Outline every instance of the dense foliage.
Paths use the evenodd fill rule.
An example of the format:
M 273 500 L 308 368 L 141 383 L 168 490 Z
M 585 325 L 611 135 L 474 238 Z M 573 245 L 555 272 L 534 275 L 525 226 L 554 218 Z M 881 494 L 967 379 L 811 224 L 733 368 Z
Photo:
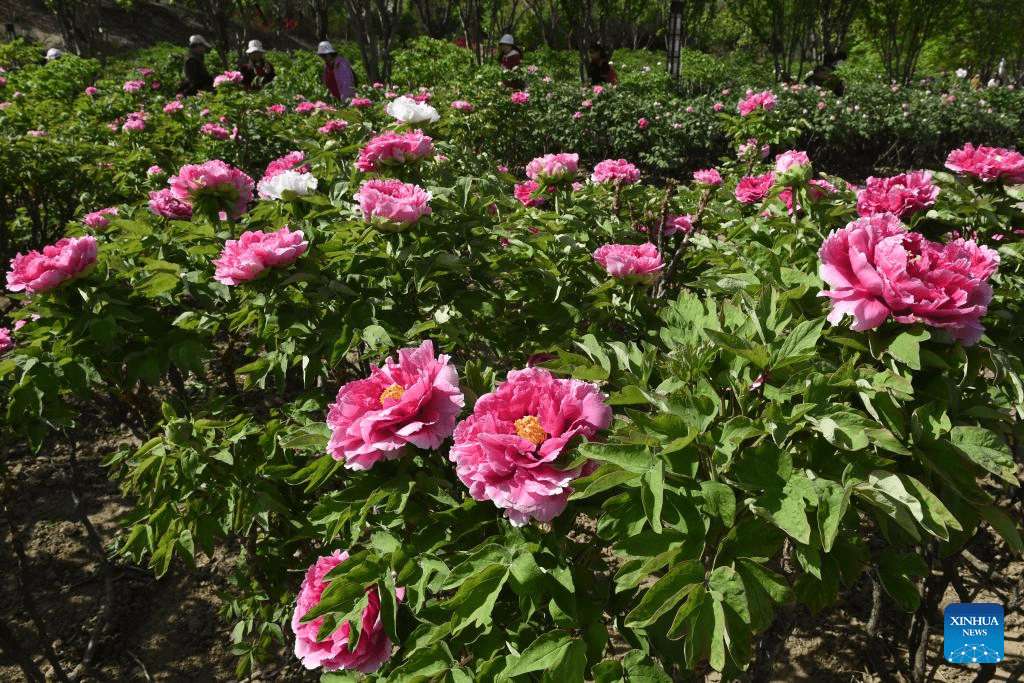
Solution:
M 466 75 L 433 85 L 414 51 L 396 61 L 395 85 L 364 84 L 365 99 L 342 111 L 320 102 L 315 57 L 272 55 L 281 76 L 260 94 L 229 84 L 196 99 L 174 99 L 175 57 L 92 78 L 96 64 L 74 58 L 7 72 L 1 90 L 4 246 L 12 253 L 75 238 L 8 268 L 10 346 L 0 360 L 4 439 L 23 439 L 38 449 L 52 432 L 79 426 L 86 405 L 130 412 L 141 440 L 109 454 L 104 465 L 135 503 L 113 552 L 163 572 L 224 545 L 239 549 L 232 599 L 224 610 L 241 674 L 299 632 L 303 660 L 345 667 L 323 681 L 355 680 L 359 669 L 382 681 L 675 680 L 708 666 L 734 679 L 761 657 L 755 645 L 778 611 L 800 604 L 820 611 L 867 572 L 906 611 L 939 599 L 919 581 L 988 527 L 1020 554 L 1018 462 L 1023 395 L 1020 213 L 1024 163 L 982 177 L 966 162 L 900 181 L 914 190 L 887 209 L 888 246 L 909 258 L 902 270 L 866 256 L 890 289 L 856 289 L 873 314 L 832 315 L 843 249 L 823 248 L 869 222 L 855 186 L 818 165 L 892 140 L 891 165 L 946 156 L 964 144 L 1011 147 L 1019 134 L 1019 95 L 1005 88 L 977 91 L 953 80 L 906 90 L 880 82 L 852 84 L 843 99 L 803 86 L 748 95 L 748 82 L 718 83 L 712 93 L 665 94 L 661 72 L 624 61 L 619 89 L 580 89 L 569 61 L 552 52 L 526 71 L 529 99 L 500 88 L 497 68 L 461 66 L 461 52 L 431 43 L 430 72 Z M 328 635 L 342 650 L 314 654 Z M 59 107 L 54 92 L 76 93 Z

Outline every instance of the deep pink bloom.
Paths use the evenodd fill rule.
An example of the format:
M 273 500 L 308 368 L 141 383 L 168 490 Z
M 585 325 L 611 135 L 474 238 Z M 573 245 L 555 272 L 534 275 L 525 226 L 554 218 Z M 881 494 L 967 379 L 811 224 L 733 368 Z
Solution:
M 654 283 L 664 266 L 663 259 L 655 244 L 649 242 L 640 245 L 620 244 L 605 244 L 593 252 L 592 257 L 605 268 L 610 276 L 633 283 L 648 284 Z
M 704 169 L 693 172 L 693 178 L 695 183 L 708 187 L 717 187 L 723 184 L 723 180 L 717 169 Z
M 541 184 L 559 183 L 570 180 L 577 174 L 579 157 L 577 153 L 561 153 L 557 154 L 547 154 L 532 160 L 526 166 L 526 175 L 532 180 Z
M 168 103 L 163 107 L 163 113 L 171 114 L 183 110 L 184 106 L 180 101 L 175 100 Z
M 168 181 L 173 195 L 178 200 L 189 204 L 194 210 L 198 208 L 209 215 L 212 211 L 225 211 L 235 219 L 245 213 L 248 205 L 253 199 L 254 182 L 249 176 L 220 160 L 214 159 L 199 165 L 186 165 L 179 170 L 178 175 L 173 177 Z
M 381 459 L 394 459 L 403 455 L 407 445 L 425 449 L 438 448 L 453 432 L 456 420 L 464 405 L 464 397 L 459 388 L 457 375 L 446 354 L 435 355 L 432 341 L 426 340 L 417 348 L 399 349 L 397 363 L 390 358 L 386 359 L 384 367 L 374 367 L 369 378 L 349 382 L 340 388 L 335 403 L 330 406 L 327 423 L 332 432 L 327 449 L 334 459 L 344 461 L 346 468 L 365 471 Z
M 811 200 L 816 201 L 821 199 L 830 194 L 834 194 L 838 192 L 837 188 L 826 180 L 820 179 L 811 179 L 805 187 Z M 785 203 L 787 210 L 791 213 L 802 210 L 802 206 L 798 204 L 794 210 L 792 199 L 792 188 L 786 187 L 779 192 L 779 199 Z
M 365 98 L 360 98 L 356 97 L 351 100 L 349 104 L 353 107 L 362 107 L 369 106 L 373 104 L 372 100 Z
M 318 131 L 322 135 L 329 135 L 340 131 L 344 131 L 347 127 L 347 121 L 343 119 L 328 120 Z
M 5 327 L 0 327 L 0 355 L 7 353 L 14 348 L 15 344 L 11 335 L 11 330 Z
M 432 194 L 415 185 L 404 183 L 396 179 L 373 179 L 364 183 L 355 195 L 365 219 L 381 230 L 392 232 L 404 230 L 432 211 L 428 204 Z
M 492 393 L 484 395 L 476 402 L 473 413 L 457 426 L 449 458 L 455 463 L 457 474 L 476 501 L 489 500 L 503 510 L 513 525 L 522 526 L 532 519 L 545 523 L 550 522 L 564 510 L 572 490 L 571 484 L 588 466 L 564 469 L 568 449 L 577 435 L 589 439 L 611 424 L 612 413 L 600 391 L 591 383 L 570 379 L 556 379 L 548 370 L 532 367 L 508 373 L 507 379 Z
M 542 205 L 547 201 L 547 197 L 542 195 L 534 197 L 540 186 L 538 182 L 528 180 L 514 185 L 514 196 L 525 206 L 530 207 Z
M 511 98 L 512 102 L 516 104 L 526 104 L 530 99 L 530 94 L 524 91 L 517 91 L 511 94 Z
M 932 182 L 931 174 L 926 171 L 915 171 L 886 178 L 868 177 L 865 188 L 858 193 L 857 202 L 857 211 L 860 216 L 865 216 L 888 212 L 902 218 L 930 207 L 934 204 L 939 193 L 939 187 Z
M 264 179 L 270 178 L 283 172 L 289 170 L 295 170 L 302 173 L 306 173 L 310 171 L 309 165 L 303 163 L 305 160 L 305 154 L 300 151 L 292 151 L 269 163 L 265 171 Z
M 190 220 L 192 216 L 192 209 L 191 205 L 176 198 L 169 188 L 156 191 L 149 192 L 149 208 L 154 214 L 168 218 Z
M 87 226 L 94 229 L 101 230 L 105 228 L 109 225 L 110 221 L 107 216 L 118 216 L 118 209 L 115 207 L 108 207 L 86 214 L 83 218 L 82 222 Z
M 272 115 L 281 115 L 287 112 L 287 107 L 282 104 L 279 103 L 267 106 L 267 112 Z
M 642 117 L 638 119 L 637 124 L 640 129 L 645 129 L 649 126 L 647 119 Z
M 458 100 L 451 102 L 451 107 L 457 110 L 463 111 L 469 113 L 473 112 L 474 108 L 472 104 L 467 101 Z
M 434 153 L 432 138 L 424 134 L 422 130 L 412 130 L 400 134 L 388 131 L 370 140 L 359 152 L 359 158 L 354 165 L 363 173 L 380 172 L 385 167 L 401 165 L 433 157 Z
M 385 631 L 380 614 L 380 594 L 376 585 L 367 589 L 368 604 L 362 612 L 359 639 L 353 652 L 349 645 L 351 627 L 347 620 L 322 641 L 316 639 L 324 620 L 323 616 L 303 624 L 302 617 L 319 604 L 323 593 L 330 582 L 325 579 L 326 575 L 350 556 L 347 552 L 335 551 L 330 555 L 321 557 L 307 570 L 296 599 L 296 604 L 291 623 L 292 629 L 296 636 L 295 653 L 307 669 L 322 667 L 327 670 L 357 670 L 363 673 L 373 673 L 391 656 L 392 644 Z M 404 597 L 404 588 L 396 587 L 396 597 L 400 602 Z
M 1024 156 L 1014 150 L 989 147 L 980 145 L 976 148 L 969 142 L 963 148 L 950 152 L 946 161 L 946 167 L 961 174 L 976 177 L 987 182 L 999 181 L 1008 184 L 1024 184 Z
M 98 89 L 93 86 L 87 86 L 84 91 L 85 93 L 86 94 L 90 96 L 94 95 L 98 93 Z
M 758 109 L 769 111 L 774 108 L 776 101 L 776 97 L 771 91 L 766 91 L 755 93 L 748 91 L 746 99 L 742 100 L 738 104 L 738 110 L 742 116 L 746 116 Z
M 832 289 L 818 294 L 832 299 L 832 309 L 827 319 L 835 326 L 846 313 L 854 318 L 853 330 L 862 331 L 877 327 L 891 315 L 895 321 L 906 323 L 922 322 L 930 326 L 948 328 L 954 337 L 967 345 L 977 342 L 983 332 L 980 322 L 992 297 L 992 290 L 987 281 L 996 270 L 1000 259 L 997 252 L 969 240 L 957 239 L 944 244 L 931 242 L 919 234 L 908 231 L 894 214 L 880 214 L 861 218 L 830 234 L 819 251 L 821 277 Z
M 221 140 L 228 140 L 231 136 L 231 132 L 219 124 L 209 123 L 201 125 L 200 132 Z
M 631 184 L 637 182 L 640 177 L 640 172 L 635 165 L 626 161 L 625 159 L 618 159 L 616 160 L 608 159 L 598 163 L 595 167 L 591 179 L 596 183 L 621 181 L 622 184 Z
M 216 270 L 214 278 L 221 283 L 231 286 L 257 279 L 268 269 L 290 264 L 309 248 L 302 231 L 291 231 L 285 226 L 275 232 L 251 231 L 243 232 L 238 240 L 227 240 L 219 259 L 213 260 Z
M 304 101 L 296 106 L 295 111 L 297 113 L 305 113 L 315 111 L 316 107 L 313 102 L 308 101 Z
M 745 176 L 741 179 L 736 188 L 735 193 L 736 198 L 743 204 L 751 204 L 762 200 L 766 197 L 775 183 L 775 178 L 774 173 L 769 172 L 759 176 Z
M 128 114 L 125 122 L 122 127 L 122 132 L 140 132 L 145 130 L 148 114 L 143 111 L 136 111 Z
M 6 277 L 8 290 L 13 292 L 22 291 L 30 295 L 49 291 L 86 270 L 97 260 L 97 245 L 94 237 L 88 235 L 77 238 L 63 238 L 53 245 L 45 246 L 41 252 L 33 250 L 26 254 L 17 254 L 11 261 L 11 268 Z

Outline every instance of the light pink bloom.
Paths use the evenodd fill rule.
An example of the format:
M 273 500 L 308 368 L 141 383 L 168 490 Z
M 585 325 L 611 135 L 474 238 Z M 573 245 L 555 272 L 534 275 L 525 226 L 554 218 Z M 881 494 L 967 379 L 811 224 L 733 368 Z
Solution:
M 577 436 L 589 439 L 611 424 L 612 414 L 600 391 L 591 383 L 570 379 L 556 379 L 548 370 L 533 367 L 508 373 L 507 379 L 492 393 L 484 395 L 476 402 L 473 413 L 457 426 L 449 458 L 455 463 L 457 474 L 476 501 L 489 500 L 503 510 L 513 525 L 523 526 L 532 519 L 544 523 L 550 522 L 565 509 L 573 480 L 592 466 L 563 469 L 568 450 Z
M 742 159 L 757 157 L 761 159 L 765 158 L 769 153 L 771 147 L 767 144 L 759 146 L 759 141 L 755 138 L 749 138 L 745 143 L 741 143 L 738 147 L 738 156 Z
M 821 277 L 832 289 L 818 294 L 832 299 L 832 309 L 827 319 L 835 326 L 846 313 L 854 318 L 853 331 L 863 331 L 877 327 L 891 315 L 897 322 L 908 323 L 922 322 L 930 326 L 949 329 L 954 337 L 967 345 L 975 344 L 983 332 L 980 322 L 992 297 L 992 290 L 987 281 L 998 267 L 999 257 L 995 251 L 969 240 L 957 239 L 944 244 L 931 242 L 917 233 L 908 231 L 894 214 L 880 214 L 861 218 L 830 234 L 819 251 Z
M 231 132 L 219 124 L 209 123 L 201 125 L 200 132 L 221 140 L 228 140 L 231 136 Z
M 592 107 L 592 103 L 593 104 L 591 100 L 585 100 L 581 102 L 581 106 L 585 108 L 587 108 Z
M 511 96 L 511 101 L 516 104 L 526 104 L 530 99 L 530 94 L 524 91 L 515 91 Z
M 597 183 L 612 182 L 619 181 L 623 184 L 631 184 L 637 182 L 640 178 L 640 170 L 634 165 L 621 158 L 616 160 L 609 159 L 599 162 L 595 167 L 591 178 L 593 182 Z
M 176 175 L 168 180 L 173 197 L 192 206 L 193 210 L 199 208 L 208 215 L 215 211 L 225 211 L 233 218 L 237 218 L 244 214 L 248 205 L 253 199 L 254 182 L 249 176 L 220 160 L 211 160 L 199 165 L 187 165 L 182 167 Z
M 94 229 L 99 230 L 105 229 L 109 225 L 110 221 L 106 216 L 118 216 L 118 209 L 115 207 L 108 207 L 86 214 L 83 218 L 82 222 L 87 226 Z
M 147 169 L 146 173 L 151 176 L 154 175 L 159 175 L 164 173 L 163 169 L 158 165 L 152 165 Z
M 801 168 L 809 168 L 811 164 L 809 157 L 805 151 L 789 150 L 776 156 L 775 173 L 780 176 L 794 169 Z
M 138 92 L 145 86 L 145 82 L 141 80 L 133 80 L 123 83 L 123 90 L 126 92 Z
M 309 165 L 303 163 L 305 160 L 305 154 L 300 151 L 292 151 L 269 163 L 265 171 L 263 180 L 269 178 L 288 170 L 294 170 L 302 173 L 306 173 L 310 171 Z
M 243 80 L 243 76 L 239 71 L 230 70 L 222 73 L 215 77 L 213 84 L 216 89 L 224 85 L 240 84 Z
M 817 107 L 819 110 L 823 110 L 825 107 L 826 106 L 824 101 L 819 101 L 817 105 Z
M 663 259 L 655 244 L 649 242 L 640 245 L 620 244 L 605 244 L 593 252 L 592 257 L 605 268 L 609 275 L 630 283 L 649 284 L 654 283 L 664 266 Z
M 168 218 L 186 220 L 190 220 L 192 216 L 192 209 L 191 205 L 179 200 L 174 195 L 169 188 L 156 191 L 149 192 L 149 207 L 152 213 Z
M 362 612 L 358 642 L 353 652 L 349 644 L 351 625 L 346 621 L 323 640 L 316 639 L 325 617 L 320 617 L 303 624 L 302 617 L 319 604 L 325 588 L 331 583 L 324 578 L 329 572 L 350 557 L 347 552 L 335 551 L 331 555 L 321 557 L 307 570 L 296 599 L 296 604 L 291 623 L 292 629 L 296 636 L 295 653 L 307 669 L 322 667 L 327 670 L 357 670 L 363 673 L 373 673 L 391 656 L 392 644 L 385 631 L 380 614 L 380 593 L 376 586 L 366 589 L 368 604 Z M 396 597 L 400 602 L 404 597 L 404 588 L 397 587 Z
M 362 107 L 369 106 L 373 104 L 373 100 L 366 98 L 360 98 L 356 97 L 351 100 L 349 104 L 353 107 Z M 388 96 L 395 96 L 392 94 Z
M 384 87 L 384 84 L 379 82 L 373 82 L 372 87 L 376 89 L 380 89 Z
M 745 176 L 741 179 L 736 188 L 735 193 L 736 198 L 743 204 L 751 204 L 762 200 L 766 197 L 775 183 L 775 178 L 774 173 L 769 172 L 759 176 Z
M 560 153 L 556 154 L 547 154 L 532 160 L 526 166 L 526 175 L 532 180 L 541 184 L 559 183 L 571 180 L 578 171 L 579 156 L 575 153 Z
M 946 167 L 961 174 L 975 177 L 987 182 L 999 181 L 1008 184 L 1024 184 L 1024 156 L 1014 150 L 989 147 L 980 145 L 976 148 L 969 142 L 963 148 L 950 152 L 946 161 Z
M 663 229 L 663 236 L 670 236 L 678 232 L 688 233 L 692 230 L 693 224 L 694 216 L 687 214 L 670 214 L 665 217 Z
M 469 113 L 473 112 L 474 108 L 472 104 L 467 101 L 458 100 L 451 102 L 451 107 L 457 110 L 463 111 Z
M 645 129 L 649 126 L 647 119 L 642 117 L 638 119 L 637 124 L 640 129 Z
M 724 109 L 724 105 L 721 101 L 716 101 L 712 106 L 712 110 L 715 112 L 719 112 L 723 110 Z
M 408 445 L 426 449 L 437 449 L 453 432 L 456 420 L 464 405 L 464 397 L 459 388 L 457 375 L 446 354 L 435 355 L 432 341 L 426 340 L 417 348 L 399 349 L 397 363 L 387 357 L 384 367 L 374 367 L 369 378 L 349 382 L 340 388 L 335 402 L 330 406 L 327 423 L 332 432 L 327 449 L 334 459 L 344 462 L 348 469 L 367 470 L 380 460 L 396 459 L 404 454 Z
M 171 114 L 180 111 L 184 109 L 184 105 L 179 101 L 175 100 L 166 104 L 163 108 L 163 113 Z
M 11 330 L 5 327 L 0 327 L 0 356 L 10 351 L 14 348 L 15 344 L 11 335 Z
M 46 137 L 48 133 L 44 130 L 29 130 L 26 134 L 32 137 Z
M 373 179 L 364 183 L 355 195 L 365 219 L 380 230 L 391 232 L 401 231 L 408 228 L 423 216 L 431 213 L 431 208 L 428 204 L 432 194 L 415 185 L 403 183 L 396 179 Z
M 826 197 L 827 195 L 837 193 L 838 189 L 833 185 L 827 181 L 822 179 L 811 179 L 805 187 L 811 200 L 816 201 Z M 789 213 L 798 212 L 802 210 L 802 206 L 798 204 L 794 210 L 792 198 L 792 191 L 790 187 L 786 187 L 780 191 L 779 197 L 785 204 Z
M 137 69 L 141 76 L 147 77 L 155 72 L 153 70 L 147 67 L 141 67 Z
M 857 202 L 857 212 L 861 216 L 890 212 L 901 218 L 931 207 L 935 202 L 940 190 L 932 181 L 931 173 L 925 171 L 916 171 L 886 178 L 868 177 L 865 188 L 858 193 Z
M 540 186 L 537 182 L 529 180 L 514 185 L 514 196 L 525 206 L 530 207 L 542 205 L 548 200 L 544 195 L 534 196 Z
M 717 187 L 723 184 L 723 180 L 717 169 L 704 169 L 693 172 L 693 176 L 694 182 L 705 187 Z
M 595 95 L 599 95 L 600 94 L 604 91 L 604 87 L 600 85 L 597 85 L 593 86 L 592 91 Z
M 122 132 L 140 132 L 145 130 L 146 124 L 146 120 L 149 116 L 143 111 L 128 113 L 127 118 L 122 127 Z
M 573 120 L 577 120 L 582 119 L 583 115 L 581 111 L 576 111 L 572 116 Z
M 92 86 L 87 86 L 84 91 L 86 95 L 92 96 L 98 93 L 98 89 Z
M 746 116 L 759 109 L 766 111 L 773 109 L 776 103 L 776 97 L 771 91 L 766 91 L 755 93 L 748 91 L 748 95 L 746 99 L 742 100 L 738 103 L 738 110 L 742 116 Z
M 328 120 L 318 131 L 322 135 L 329 135 L 337 132 L 344 131 L 347 127 L 347 122 L 343 119 Z
M 221 283 L 231 286 L 257 279 L 269 269 L 290 264 L 309 248 L 302 231 L 290 231 L 286 226 L 275 232 L 249 231 L 243 232 L 238 240 L 227 240 L 219 259 L 213 260 L 216 270 L 214 278 Z
M 402 165 L 433 157 L 434 153 L 432 138 L 426 135 L 420 130 L 412 130 L 400 134 L 388 131 L 370 140 L 359 152 L 359 158 L 355 164 L 356 168 L 365 173 L 379 173 L 383 167 Z
M 303 101 L 295 107 L 295 113 L 306 113 L 311 112 L 316 110 L 316 107 L 314 103 L 309 101 Z
M 53 245 L 45 246 L 41 252 L 33 250 L 26 254 L 17 254 L 11 261 L 11 268 L 6 277 L 8 290 L 13 292 L 22 291 L 30 295 L 49 291 L 86 270 L 97 260 L 97 245 L 94 237 L 88 235 L 77 238 L 63 238 Z

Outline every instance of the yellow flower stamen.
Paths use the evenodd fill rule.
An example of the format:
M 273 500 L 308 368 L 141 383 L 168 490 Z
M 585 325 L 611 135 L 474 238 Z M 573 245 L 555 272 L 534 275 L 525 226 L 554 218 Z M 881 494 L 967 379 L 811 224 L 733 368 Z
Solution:
M 548 438 L 548 434 L 543 429 L 537 417 L 531 415 L 527 415 L 515 421 L 515 429 L 518 436 L 525 438 L 537 445 L 541 444 Z
M 403 387 L 396 383 L 386 388 L 379 397 L 380 404 L 384 405 L 384 400 L 389 398 L 397 401 L 402 397 L 405 391 Z

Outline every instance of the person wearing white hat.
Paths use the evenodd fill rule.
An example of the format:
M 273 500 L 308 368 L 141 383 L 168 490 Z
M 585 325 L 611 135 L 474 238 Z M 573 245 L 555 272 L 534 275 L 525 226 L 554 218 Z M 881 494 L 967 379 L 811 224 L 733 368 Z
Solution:
M 179 85 L 179 91 L 186 96 L 196 95 L 198 92 L 212 90 L 213 86 L 213 78 L 205 64 L 205 54 L 214 47 L 203 35 L 196 34 L 189 37 L 189 50 L 184 57 L 183 72 L 183 79 Z
M 245 58 L 239 63 L 239 70 L 243 77 L 242 83 L 247 91 L 258 91 L 265 85 L 272 81 L 276 75 L 273 65 L 264 58 L 264 51 L 261 40 L 249 40 Z
M 59 49 L 55 48 L 51 48 L 46 51 L 45 57 L 47 61 L 52 61 L 58 59 L 63 56 L 63 52 Z
M 503 69 L 508 70 L 515 69 L 523 59 L 523 55 L 520 50 L 516 47 L 513 36 L 509 34 L 503 34 L 499 40 L 498 47 L 500 55 L 500 62 Z M 503 86 L 519 90 L 523 90 L 526 86 L 525 81 L 521 77 L 509 78 L 502 81 Z
M 345 58 L 338 55 L 332 44 L 328 41 L 323 41 L 318 44 L 316 53 L 323 59 L 324 69 L 321 76 L 321 80 L 331 94 L 341 102 L 342 106 L 347 106 L 355 95 L 356 79 L 350 64 Z

